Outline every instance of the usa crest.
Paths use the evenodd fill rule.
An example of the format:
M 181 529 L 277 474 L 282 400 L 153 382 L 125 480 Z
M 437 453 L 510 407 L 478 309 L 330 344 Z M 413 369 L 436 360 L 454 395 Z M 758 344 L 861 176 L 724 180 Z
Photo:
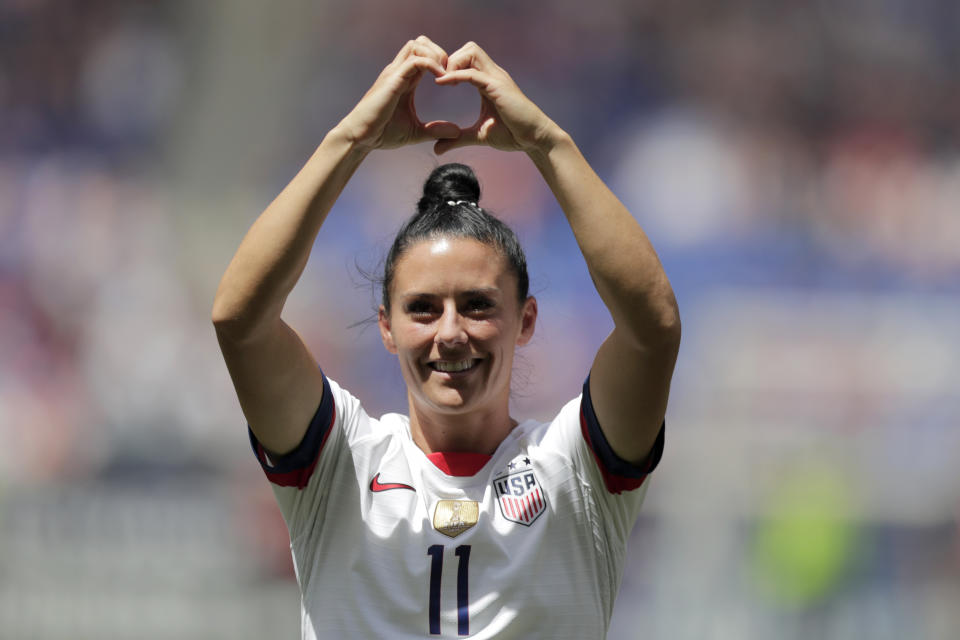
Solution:
M 500 510 L 503 516 L 508 520 L 529 527 L 546 509 L 545 495 L 531 467 L 524 470 L 506 474 L 495 478 L 493 482 Z

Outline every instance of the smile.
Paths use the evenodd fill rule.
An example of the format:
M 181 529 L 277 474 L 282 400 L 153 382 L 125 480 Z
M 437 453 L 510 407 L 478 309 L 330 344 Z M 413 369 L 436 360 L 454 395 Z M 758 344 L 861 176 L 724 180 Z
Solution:
M 465 359 L 457 361 L 435 361 L 428 363 L 429 367 L 436 371 L 448 373 L 455 373 L 467 371 L 474 368 L 482 360 L 478 359 Z

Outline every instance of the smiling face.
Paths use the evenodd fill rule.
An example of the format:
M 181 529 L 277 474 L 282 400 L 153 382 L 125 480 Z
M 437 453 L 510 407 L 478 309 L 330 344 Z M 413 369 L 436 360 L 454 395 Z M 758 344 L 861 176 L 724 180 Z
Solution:
M 507 409 L 514 348 L 527 343 L 532 337 L 537 310 L 535 299 L 529 298 L 522 304 L 518 301 L 517 281 L 503 256 L 494 248 L 470 238 L 440 237 L 422 241 L 411 246 L 398 261 L 391 287 L 391 307 L 389 315 L 382 306 L 378 317 L 384 346 L 398 357 L 411 402 L 411 418 L 415 412 L 438 416 L 460 415 L 474 413 L 509 417 Z

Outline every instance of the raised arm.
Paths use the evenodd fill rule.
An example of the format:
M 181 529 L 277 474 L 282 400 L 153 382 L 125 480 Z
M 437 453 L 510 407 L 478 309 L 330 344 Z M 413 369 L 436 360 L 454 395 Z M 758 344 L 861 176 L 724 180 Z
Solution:
M 495 64 L 477 45 L 470 43 L 448 57 L 447 73 L 438 79 L 438 84 L 472 83 L 482 95 L 481 117 L 457 138 L 436 142 L 437 152 L 468 144 L 486 144 L 500 149 L 525 151 L 536 165 L 561 205 L 583 254 L 596 287 L 616 326 L 599 349 L 591 369 L 590 390 L 599 424 L 614 452 L 626 461 L 641 462 L 651 450 L 664 417 L 673 369 L 680 343 L 680 320 L 674 294 L 651 243 L 635 219 L 590 167 L 571 138 L 526 97 L 504 70 Z
M 671 378 L 680 343 L 680 318 L 674 294 L 653 247 L 635 219 L 590 167 L 568 135 L 558 130 L 555 139 L 530 154 L 564 211 L 585 259 L 598 292 L 613 318 L 615 327 L 598 350 L 591 369 L 590 390 L 598 421 L 613 450 L 623 459 L 634 462 L 644 459 L 654 443 L 665 414 Z
M 442 75 L 447 57 L 444 50 L 423 36 L 406 44 L 348 116 L 327 134 L 307 163 L 252 225 L 226 270 L 215 297 L 212 316 L 218 340 L 242 408 L 254 434 L 268 451 L 284 455 L 298 446 L 322 398 L 322 380 L 317 363 L 295 331 L 280 318 L 284 303 L 303 271 L 323 221 L 352 174 L 370 151 L 458 135 L 458 128 L 453 123 L 438 121 L 425 124 L 419 121 L 414 110 L 414 90 L 425 72 Z

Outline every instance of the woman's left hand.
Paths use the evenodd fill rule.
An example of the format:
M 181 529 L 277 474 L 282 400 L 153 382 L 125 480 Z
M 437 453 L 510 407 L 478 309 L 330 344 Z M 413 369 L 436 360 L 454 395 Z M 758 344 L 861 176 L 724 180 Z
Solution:
M 506 71 L 495 63 L 476 43 L 469 42 L 448 57 L 445 73 L 436 78 L 436 84 L 443 86 L 468 82 L 477 88 L 481 96 L 481 110 L 479 118 L 472 126 L 461 130 L 458 138 L 437 140 L 434 149 L 437 155 L 454 148 L 470 145 L 486 145 L 497 149 L 511 151 L 533 151 L 549 143 L 550 138 L 557 130 L 556 126 L 531 100 L 526 97 Z

